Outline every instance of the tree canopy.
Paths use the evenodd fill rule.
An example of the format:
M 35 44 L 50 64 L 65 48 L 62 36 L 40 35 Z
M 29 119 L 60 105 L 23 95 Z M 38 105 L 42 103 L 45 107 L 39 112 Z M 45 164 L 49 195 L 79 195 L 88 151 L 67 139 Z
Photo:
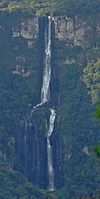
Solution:
M 0 9 L 1 11 L 5 11 L 7 10 L 11 12 L 12 11 L 17 9 L 18 10 L 26 10 L 33 13 L 35 15 L 43 15 L 48 14 L 52 12 L 55 15 L 65 15 L 74 16 L 77 12 L 77 14 L 86 15 L 93 15 L 100 12 L 100 5 L 99 0 L 63 0 L 62 1 L 58 0 L 20 0 L 22 1 L 16 0 L 0 0 Z

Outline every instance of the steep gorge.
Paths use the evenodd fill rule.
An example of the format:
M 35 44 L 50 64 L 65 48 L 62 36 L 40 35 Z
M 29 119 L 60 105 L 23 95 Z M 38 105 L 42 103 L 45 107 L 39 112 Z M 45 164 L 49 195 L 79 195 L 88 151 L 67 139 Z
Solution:
M 98 59 L 98 55 L 93 56 L 93 50 L 99 47 L 99 43 L 97 39 L 100 32 L 99 21 L 97 17 L 94 28 L 94 23 L 91 19 L 81 18 L 77 16 L 73 19 L 66 16 L 59 17 L 57 16 L 52 17 L 51 33 L 49 28 L 50 23 L 47 16 L 41 17 L 34 17 L 27 14 L 27 16 L 19 12 L 19 13 L 6 14 L 2 13 L 0 19 L 0 31 L 1 45 L 0 49 L 1 71 L 2 76 L 1 81 L 1 90 L 5 89 L 1 96 L 2 107 L 1 108 L 5 119 L 1 118 L 1 126 L 5 125 L 7 136 L 7 147 L 4 152 L 2 146 L 1 150 L 1 154 L 8 159 L 13 168 L 24 174 L 32 183 L 37 185 L 41 188 L 48 189 L 48 184 L 50 192 L 51 191 L 63 186 L 66 191 L 67 198 L 72 197 L 76 194 L 78 195 L 87 189 L 90 194 L 92 190 L 96 191 L 99 187 L 100 180 L 97 176 L 98 170 L 98 163 L 95 163 L 95 160 L 90 158 L 89 154 L 94 144 L 100 140 L 100 130 L 93 115 L 95 108 L 88 95 L 85 87 L 81 80 L 84 67 Z M 44 70 L 46 65 L 49 66 L 47 74 Z M 52 39 L 50 44 L 47 38 Z M 45 51 L 48 46 L 49 50 Z M 9 21 L 5 21 L 7 17 Z M 93 177 L 94 182 L 91 181 Z

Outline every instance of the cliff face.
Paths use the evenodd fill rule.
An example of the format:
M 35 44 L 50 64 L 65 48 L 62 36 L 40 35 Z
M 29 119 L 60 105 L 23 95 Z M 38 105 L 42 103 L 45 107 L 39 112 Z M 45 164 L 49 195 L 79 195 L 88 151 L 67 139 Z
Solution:
M 88 91 L 84 85 L 82 80 L 83 76 L 84 67 L 91 67 L 99 58 L 98 54 L 95 50 L 99 49 L 99 39 L 98 41 L 99 33 L 99 23 L 98 19 L 96 20 L 83 18 L 76 16 L 74 19 L 70 18 L 59 17 L 55 18 L 54 23 L 55 36 L 53 49 L 55 50 L 55 55 L 54 64 L 59 82 L 59 104 L 58 113 L 60 116 L 58 129 L 61 132 L 64 145 L 64 160 L 64 175 L 66 175 L 66 184 L 65 188 L 62 192 L 67 191 L 67 197 L 69 198 L 76 194 L 77 195 L 84 190 L 90 194 L 92 187 L 94 190 L 98 189 L 97 174 L 97 168 L 94 160 L 90 158 L 90 152 L 92 149 L 91 147 L 97 143 L 100 138 L 99 127 L 96 121 L 94 116 L 95 108 L 91 95 L 88 95 Z M 84 74 L 85 78 L 92 88 L 93 84 L 93 79 L 91 73 L 90 74 L 91 69 Z M 92 183 L 92 179 L 94 179 L 94 186 Z M 94 96 L 98 87 L 94 91 Z M 92 73 L 96 74 L 92 69 Z M 98 79 L 94 81 L 98 82 Z M 92 164 L 95 164 L 94 168 Z M 100 101 L 95 101 L 98 103 Z
M 0 21 L 0 40 L 1 38 L 0 55 L 1 65 L 0 69 L 1 75 L 1 80 L 0 84 L 1 88 L 1 132 L 3 130 L 6 135 L 6 140 L 1 135 L 1 139 L 6 145 L 6 149 L 2 143 L 1 148 L 1 155 L 4 159 L 9 161 L 13 168 L 22 172 L 32 182 L 42 188 L 47 189 L 48 185 L 47 156 L 46 139 L 49 126 L 49 107 L 51 106 L 56 108 L 56 113 L 57 113 L 54 130 L 51 140 L 53 155 L 53 161 L 55 177 L 55 185 L 56 189 L 64 185 L 66 190 L 67 197 L 73 197 L 73 195 L 82 193 L 85 189 L 89 194 L 92 190 L 96 191 L 99 186 L 100 178 L 97 178 L 98 164 L 90 156 L 90 152 L 93 146 L 100 138 L 100 129 L 95 120 L 93 114 L 95 109 L 84 85 L 82 81 L 82 77 L 84 66 L 93 64 L 98 58 L 98 54 L 93 54 L 93 50 L 99 48 L 99 43 L 98 39 L 100 32 L 99 22 L 98 17 L 95 21 L 91 18 L 83 18 L 76 16 L 75 18 L 61 17 L 56 17 L 52 18 L 51 60 L 51 67 L 52 71 L 51 75 L 50 90 L 51 96 L 50 101 L 33 114 L 31 120 L 30 119 L 31 110 L 36 104 L 40 103 L 41 88 L 43 77 L 44 60 L 45 50 L 45 27 L 48 22 L 46 17 L 40 17 L 26 16 L 23 14 L 1 14 Z

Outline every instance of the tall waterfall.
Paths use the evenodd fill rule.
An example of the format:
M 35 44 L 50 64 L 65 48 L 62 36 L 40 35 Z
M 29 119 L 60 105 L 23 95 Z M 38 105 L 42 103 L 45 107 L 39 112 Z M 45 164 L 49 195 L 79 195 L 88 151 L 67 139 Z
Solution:
M 51 18 L 52 17 L 48 16 L 48 24 L 45 29 L 45 55 L 44 66 L 43 77 L 43 81 L 41 91 L 41 102 L 33 107 L 33 110 L 31 112 L 31 116 L 32 114 L 36 108 L 37 108 L 46 103 L 50 98 L 50 90 L 49 88 L 51 76 Z
M 49 130 L 47 136 L 47 150 L 48 164 L 48 170 L 49 184 L 49 188 L 48 186 L 49 191 L 54 191 L 54 171 L 53 167 L 52 152 L 52 148 L 50 142 L 50 138 L 52 135 L 54 129 L 54 125 L 56 114 L 55 110 L 51 108 L 50 110 L 51 112 L 49 124 Z
M 50 90 L 49 85 L 50 87 L 51 71 L 51 18 L 49 15 L 48 19 L 48 23 L 45 29 L 45 55 L 44 66 L 43 77 L 43 81 L 41 91 L 41 102 L 35 106 L 34 106 L 32 111 L 31 112 L 31 116 L 36 109 L 46 103 L 50 98 Z M 56 115 L 55 109 L 51 108 L 50 109 L 50 113 L 49 125 L 49 129 L 47 133 L 47 154 L 48 176 L 48 190 L 50 191 L 54 191 L 54 172 L 52 156 L 52 147 L 50 143 L 50 139 L 52 135 L 54 128 L 55 119 Z
M 45 34 L 45 66 L 43 76 L 43 83 L 41 93 L 41 103 L 44 103 L 48 101 L 50 97 L 50 92 L 49 88 L 51 76 L 51 20 L 49 15 L 48 20 L 48 27 L 46 27 Z

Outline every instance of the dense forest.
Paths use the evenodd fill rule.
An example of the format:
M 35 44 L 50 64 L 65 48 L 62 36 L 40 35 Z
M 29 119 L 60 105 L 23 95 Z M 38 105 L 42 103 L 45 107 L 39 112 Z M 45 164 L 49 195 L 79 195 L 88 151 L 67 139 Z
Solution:
M 77 199 L 82 197 L 82 199 L 89 198 L 94 199 L 99 197 L 100 187 L 100 97 L 100 0 L 20 0 L 0 0 L 0 199 L 51 199 Z M 28 140 L 28 149 L 30 154 L 27 158 L 28 172 L 25 166 L 25 152 L 23 148 L 25 144 L 23 140 L 25 129 L 23 130 L 25 119 L 35 105 L 38 104 L 40 93 L 42 77 L 44 50 L 44 32 L 47 16 L 54 16 L 52 30 L 51 59 L 52 71 L 50 87 L 51 91 L 51 101 L 46 105 L 35 112 L 33 116 L 33 126 L 30 124 L 28 133 L 30 137 Z M 45 142 L 46 134 L 48 127 L 50 113 L 48 107 L 51 105 L 56 107 L 57 118 L 55 124 L 54 135 L 51 140 L 54 156 L 55 181 L 56 189 L 54 192 L 48 192 L 44 185 L 49 181 L 44 178 L 43 186 L 37 182 L 34 176 L 37 170 L 36 166 L 31 167 L 30 165 L 36 162 L 36 158 L 32 163 L 31 159 L 34 155 L 37 146 L 32 146 L 35 140 L 40 143 L 41 154 L 46 150 L 42 146 Z M 43 156 L 43 164 L 40 163 L 41 171 L 46 169 L 44 161 L 46 157 Z M 18 72 L 15 66 L 19 66 Z M 42 139 L 42 133 L 44 137 Z
M 47 14 L 51 12 L 52 12 L 53 15 L 61 15 L 74 16 L 77 14 L 75 13 L 86 16 L 91 15 L 91 16 L 96 14 L 99 13 L 100 9 L 100 7 L 99 0 L 94 1 L 92 0 L 61 0 L 63 1 L 57 0 L 50 0 L 52 1 L 46 0 L 25 0 L 17 1 L 19 0 L 14 1 L 6 0 L 0 0 L 0 10 L 3 11 L 12 11 L 19 10 L 31 12 L 35 15 L 42 15 Z

